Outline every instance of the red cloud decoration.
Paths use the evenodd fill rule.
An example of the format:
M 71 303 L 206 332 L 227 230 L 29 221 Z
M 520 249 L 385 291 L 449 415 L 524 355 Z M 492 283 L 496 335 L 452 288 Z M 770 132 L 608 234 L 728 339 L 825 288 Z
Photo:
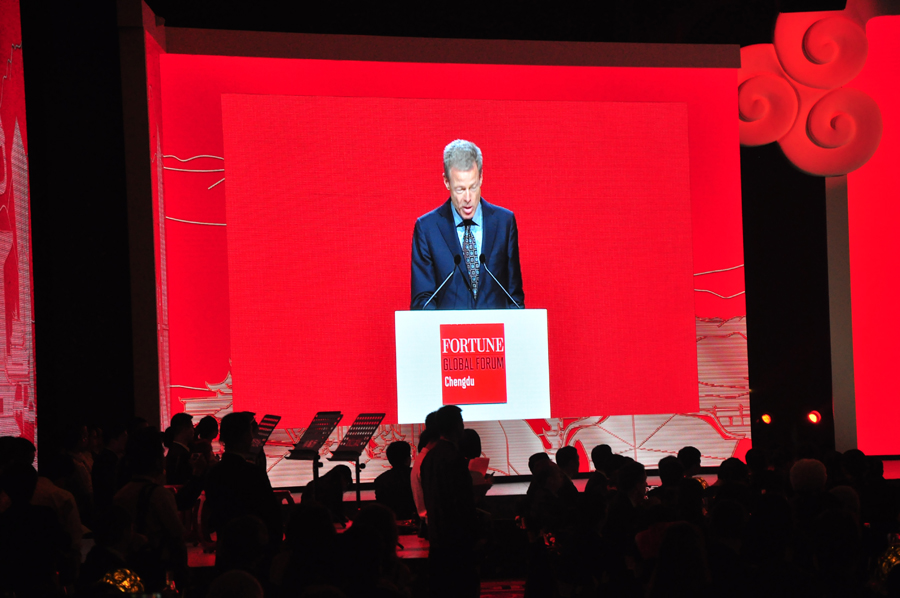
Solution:
M 882 2 L 851 0 L 844 11 L 780 14 L 777 20 L 773 44 L 760 44 L 741 48 L 742 67 L 739 72 L 738 95 L 740 143 L 746 146 L 757 146 L 777 141 L 788 159 L 797 167 L 810 174 L 822 176 L 844 175 L 864 165 L 877 150 L 884 129 L 878 104 L 864 92 L 840 87 L 860 74 L 869 49 L 864 26 L 867 19 L 883 12 Z

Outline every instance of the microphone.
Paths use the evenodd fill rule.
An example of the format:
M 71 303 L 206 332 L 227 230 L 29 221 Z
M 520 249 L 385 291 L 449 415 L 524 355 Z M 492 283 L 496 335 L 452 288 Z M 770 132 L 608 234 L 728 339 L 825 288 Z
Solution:
M 522 309 L 522 308 L 509 293 L 506 289 L 499 281 L 487 266 L 485 255 L 482 253 L 479 257 L 480 262 L 484 267 L 491 277 L 495 282 L 503 291 L 506 295 L 514 304 L 517 308 Z
M 455 273 L 456 269 L 461 262 L 461 256 L 458 254 L 454 256 L 454 267 L 451 271 L 424 305 L 421 309 L 425 309 L 443 287 L 450 279 Z

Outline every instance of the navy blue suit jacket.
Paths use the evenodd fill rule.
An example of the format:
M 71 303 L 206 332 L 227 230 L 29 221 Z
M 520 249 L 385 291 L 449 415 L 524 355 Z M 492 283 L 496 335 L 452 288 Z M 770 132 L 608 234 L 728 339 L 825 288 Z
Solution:
M 417 219 L 414 230 L 412 244 L 411 287 L 411 310 L 421 309 L 449 273 L 455 270 L 454 275 L 428 305 L 427 309 L 499 309 L 516 307 L 486 271 L 484 263 L 480 265 L 477 299 L 472 295 L 470 278 L 463 258 L 455 267 L 454 256 L 463 254 L 452 213 L 453 208 L 449 199 L 443 205 Z M 524 296 L 519 256 L 517 224 L 513 212 L 481 199 L 485 235 L 482 239 L 482 250 L 488 267 L 520 306 L 524 308 Z

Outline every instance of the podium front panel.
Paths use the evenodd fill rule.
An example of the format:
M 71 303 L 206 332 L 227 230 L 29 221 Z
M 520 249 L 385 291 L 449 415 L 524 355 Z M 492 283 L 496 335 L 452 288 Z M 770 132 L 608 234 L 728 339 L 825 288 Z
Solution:
M 550 417 L 549 370 L 546 309 L 521 310 L 440 310 L 395 312 L 398 424 L 423 423 L 427 414 L 446 404 L 456 404 L 462 407 L 465 421 L 488 421 Z

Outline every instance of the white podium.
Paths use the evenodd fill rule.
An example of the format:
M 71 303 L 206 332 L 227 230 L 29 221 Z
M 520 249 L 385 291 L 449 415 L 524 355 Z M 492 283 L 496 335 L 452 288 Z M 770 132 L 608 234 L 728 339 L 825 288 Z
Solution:
M 397 371 L 398 424 L 423 423 L 427 414 L 446 404 L 457 404 L 462 408 L 464 421 L 491 421 L 550 417 L 549 369 L 546 310 L 535 309 L 509 310 L 428 310 L 395 312 L 395 328 Z

